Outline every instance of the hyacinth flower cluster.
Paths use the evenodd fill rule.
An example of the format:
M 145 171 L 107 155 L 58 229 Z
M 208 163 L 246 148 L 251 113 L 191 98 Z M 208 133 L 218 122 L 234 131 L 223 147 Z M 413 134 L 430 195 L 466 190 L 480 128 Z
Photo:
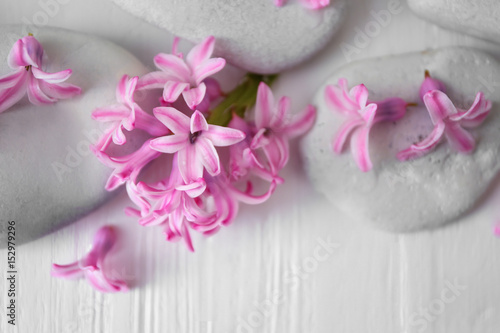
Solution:
M 354 160 L 361 171 L 366 172 L 371 170 L 373 166 L 369 153 L 369 138 L 371 128 L 379 122 L 387 121 L 394 122 L 405 116 L 407 107 L 418 104 L 408 103 L 401 98 L 395 97 L 380 101 L 368 101 L 368 89 L 362 83 L 348 90 L 347 79 L 340 78 L 337 85 L 328 85 L 325 89 L 325 99 L 328 106 L 332 111 L 342 114 L 346 119 L 334 136 L 332 142 L 332 150 L 337 154 L 341 154 L 345 148 L 346 142 L 350 140 L 350 147 Z M 491 101 L 484 98 L 483 92 L 478 92 L 472 105 L 467 111 L 457 108 L 445 93 L 445 83 L 431 77 L 427 70 L 424 79 L 420 87 L 419 94 L 429 114 L 434 127 L 433 131 L 423 140 L 398 153 L 397 158 L 402 161 L 420 157 L 432 151 L 445 137 L 453 149 L 461 153 L 471 153 L 475 147 L 475 141 L 473 137 L 466 129 L 479 126 L 491 111 Z
M 81 94 L 81 88 L 65 82 L 72 74 L 72 70 L 68 69 L 54 73 L 49 73 L 44 70 L 48 60 L 41 43 L 31 34 L 16 41 L 8 56 L 8 66 L 13 69 L 12 73 L 0 77 L 0 113 L 5 111 L 18 102 L 27 94 L 29 100 L 32 104 L 39 105 L 51 104 L 57 102 L 58 100 L 71 98 L 77 95 Z
M 211 76 L 223 69 L 226 60 L 212 57 L 215 39 L 210 36 L 196 46 L 185 56 L 178 51 L 176 38 L 170 54 L 162 53 L 153 58 L 158 70 L 140 77 L 123 77 L 119 82 L 116 93 L 117 104 L 96 109 L 93 113 L 94 119 L 108 124 L 108 128 L 91 149 L 99 160 L 113 170 L 106 185 L 107 190 L 114 190 L 123 185 L 134 206 L 127 208 L 126 213 L 137 218 L 142 226 L 162 226 L 168 241 L 183 240 L 189 250 L 194 251 L 190 233 L 196 231 L 209 236 L 234 221 L 241 203 L 258 204 L 266 201 L 283 181 L 279 174 L 289 159 L 289 140 L 308 131 L 314 123 L 316 111 L 311 105 L 297 115 L 290 115 L 290 99 L 283 96 L 277 103 L 269 86 L 274 78 L 250 74 L 231 92 L 224 94 L 217 81 Z M 156 108 L 146 111 L 134 100 L 134 92 L 154 89 L 163 94 Z M 131 153 L 117 156 L 115 148 L 124 145 L 136 131 L 146 132 L 149 136 L 139 148 Z M 161 170 L 166 170 L 162 179 L 155 181 L 144 181 L 145 167 L 153 161 L 162 163 Z
M 327 7 L 330 3 L 330 0 L 299 0 L 300 4 L 304 7 L 308 9 L 317 10 Z M 284 6 L 287 2 L 287 0 L 273 0 L 275 5 L 278 7 L 280 7 Z

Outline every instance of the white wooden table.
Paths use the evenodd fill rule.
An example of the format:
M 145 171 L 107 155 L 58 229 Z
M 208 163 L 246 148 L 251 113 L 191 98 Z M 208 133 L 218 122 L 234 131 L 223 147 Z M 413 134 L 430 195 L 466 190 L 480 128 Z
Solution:
M 256 207 L 244 206 L 234 224 L 210 238 L 194 237 L 196 254 L 189 253 L 183 245 L 165 242 L 160 228 L 143 228 L 122 212 L 129 203 L 124 193 L 87 217 L 58 232 L 17 248 L 18 275 L 17 326 L 7 325 L 6 309 L 7 289 L 6 250 L 0 250 L 1 309 L 0 332 L 166 332 L 211 333 L 254 332 L 319 333 L 342 332 L 353 333 L 380 332 L 491 333 L 500 331 L 500 240 L 492 235 L 493 222 L 500 218 L 500 187 L 495 185 L 476 210 L 456 223 L 434 231 L 407 235 L 388 234 L 351 221 L 313 190 L 303 172 L 296 143 L 292 149 L 294 156 L 283 174 L 286 181 L 267 203 Z M 49 18 L 49 24 L 105 37 L 124 47 L 152 68 L 152 57 L 160 51 L 170 51 L 171 35 L 135 18 L 105 0 L 61 1 L 58 12 Z M 350 0 L 345 25 L 328 47 L 311 61 L 283 74 L 273 89 L 277 95 L 287 94 L 293 97 L 293 111 L 297 112 L 308 103 L 318 86 L 337 68 L 348 62 L 338 47 L 343 42 L 356 46 L 355 35 L 374 19 L 370 12 L 388 8 L 385 0 Z M 392 15 L 389 24 L 368 40 L 353 60 L 452 45 L 472 46 L 486 51 L 500 59 L 500 46 L 439 28 L 416 17 L 403 2 L 401 14 Z M 52 278 L 50 272 L 51 262 L 68 263 L 84 253 L 94 232 L 105 223 L 119 225 L 122 240 L 112 262 L 116 275 L 133 282 L 133 290 L 123 294 L 100 294 L 90 287 L 85 280 L 71 281 Z M 33 22 L 33 17 L 43 10 L 38 0 L 5 0 L 0 3 L 0 24 Z M 238 77 L 243 73 L 230 68 L 228 76 Z

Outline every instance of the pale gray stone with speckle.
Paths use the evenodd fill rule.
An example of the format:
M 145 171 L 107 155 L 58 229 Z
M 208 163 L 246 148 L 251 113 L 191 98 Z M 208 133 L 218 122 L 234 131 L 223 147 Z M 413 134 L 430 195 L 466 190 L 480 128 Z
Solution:
M 115 103 L 115 86 L 124 73 L 139 75 L 146 73 L 146 68 L 133 56 L 115 44 L 90 36 L 66 30 L 51 28 L 26 29 L 19 26 L 2 26 L 0 30 L 0 76 L 12 72 L 7 63 L 7 56 L 14 42 L 32 31 L 44 47 L 49 60 L 46 64 L 46 71 L 53 72 L 71 68 L 74 74 L 66 81 L 80 86 L 83 90 L 82 95 L 50 105 L 36 106 L 29 103 L 27 97 L 0 115 L 0 247 L 6 247 L 8 221 L 15 221 L 16 228 L 15 239 L 16 245 L 35 239 L 75 220 L 101 205 L 111 194 L 103 189 L 111 170 L 102 165 L 89 150 L 89 144 L 97 139 L 102 130 L 100 124 L 91 119 L 91 111 L 97 107 Z
M 407 232 L 436 227 L 459 219 L 461 215 L 471 210 L 485 193 L 500 168 L 500 89 L 493 84 L 500 75 L 500 65 L 490 56 L 475 50 L 463 48 L 448 48 L 434 51 L 379 58 L 350 64 L 338 70 L 322 87 L 315 97 L 314 103 L 318 108 L 318 118 L 315 126 L 302 143 L 306 170 L 316 189 L 323 194 L 342 211 L 359 221 L 369 223 L 379 228 L 395 232 Z M 370 92 L 370 100 L 378 100 L 390 97 L 400 97 L 409 102 L 418 102 L 420 106 L 408 108 L 407 115 L 396 123 L 379 123 L 371 131 L 369 149 L 374 168 L 368 173 L 361 172 L 354 163 L 349 147 L 339 156 L 331 151 L 331 139 L 345 118 L 328 110 L 324 100 L 324 91 L 326 84 L 336 84 L 339 77 L 346 77 L 350 87 L 364 82 Z M 441 80 L 446 84 L 448 94 L 457 107 L 467 108 L 471 105 L 477 91 L 481 90 L 493 103 L 492 111 L 483 124 L 470 132 L 477 138 L 477 149 L 469 156 L 451 150 L 445 138 L 435 150 L 424 157 L 407 162 L 397 161 L 396 154 L 429 134 L 433 127 L 427 111 L 417 94 L 427 68 L 432 76 Z
M 274 5 L 272 0 L 209 0 L 146 0 L 142 1 L 126 0 L 111 0 L 127 11 L 178 36 L 194 42 L 199 42 L 209 35 L 216 36 L 216 54 L 225 58 L 234 65 L 249 71 L 266 74 L 280 72 L 306 60 L 324 47 L 341 25 L 344 14 L 345 0 L 334 0 L 330 6 L 317 11 L 305 9 L 296 1 L 290 1 L 280 9 Z M 166 50 L 170 51 L 170 46 L 165 45 Z
M 409 6 L 415 13 L 421 17 L 446 28 L 459 31 L 471 35 L 499 43 L 500 43 L 500 1 L 496 0 L 408 0 Z

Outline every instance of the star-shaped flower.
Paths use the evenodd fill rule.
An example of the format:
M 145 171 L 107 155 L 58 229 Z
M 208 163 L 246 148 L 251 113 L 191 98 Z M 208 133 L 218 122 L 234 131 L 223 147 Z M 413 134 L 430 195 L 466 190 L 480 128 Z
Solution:
M 142 129 L 154 136 L 159 136 L 167 134 L 168 130 L 154 117 L 146 113 L 134 100 L 134 94 L 137 85 L 138 77 L 129 78 L 126 74 L 121 79 L 116 90 L 116 98 L 119 103 L 104 107 L 95 109 L 92 114 L 92 118 L 98 121 L 111 123 L 109 128 L 99 142 L 95 145 L 97 150 L 104 151 L 112 141 L 118 145 L 122 145 L 126 143 L 126 138 L 123 130 L 131 131 L 136 128 Z
M 94 237 L 92 248 L 83 258 L 70 264 L 64 265 L 53 264 L 52 271 L 52 275 L 56 277 L 69 278 L 75 278 L 85 276 L 91 285 L 98 290 L 102 292 L 115 292 L 128 290 L 126 283 L 120 280 L 115 280 L 107 276 L 104 270 L 103 264 L 107 255 L 116 242 L 116 234 L 114 228 L 110 226 L 104 226 L 97 231 Z
M 369 154 L 369 135 L 372 127 L 377 123 L 383 121 L 395 121 L 403 117 L 406 111 L 407 102 L 399 98 L 389 98 L 380 102 L 376 102 L 368 103 L 368 98 L 369 92 L 363 83 L 348 90 L 346 79 L 342 78 L 338 80 L 338 85 L 328 85 L 325 90 L 325 97 L 327 105 L 333 110 L 347 116 L 346 120 L 339 129 L 333 139 L 332 144 L 333 151 L 338 154 L 342 152 L 346 142 L 350 137 L 351 151 L 355 161 L 359 168 L 364 172 L 371 170 L 373 166 Z
M 475 142 L 474 137 L 465 129 L 479 126 L 484 120 L 490 112 L 492 104 L 490 100 L 485 99 L 482 92 L 478 92 L 472 105 L 468 110 L 464 110 L 456 108 L 448 96 L 443 92 L 439 90 L 433 90 L 428 92 L 423 96 L 423 100 L 428 111 L 434 127 L 433 131 L 422 141 L 398 153 L 397 158 L 403 161 L 422 156 L 434 149 L 439 143 L 444 135 L 451 146 L 460 153 L 469 153 L 473 151 L 475 147 Z
M 308 105 L 305 110 L 298 114 L 293 116 L 289 115 L 290 99 L 284 95 L 276 105 L 272 90 L 262 81 L 258 88 L 257 97 L 255 107 L 255 125 L 257 131 L 252 140 L 250 147 L 253 150 L 262 148 L 267 158 L 271 172 L 274 176 L 285 166 L 289 158 L 289 140 L 306 132 L 312 127 L 316 118 L 316 110 L 312 105 Z
M 161 71 L 152 72 L 141 78 L 138 83 L 138 89 L 142 89 L 163 88 L 163 99 L 169 103 L 175 102 L 179 97 L 182 94 L 187 105 L 193 110 L 203 101 L 207 88 L 204 82 L 204 79 L 220 71 L 225 65 L 226 61 L 222 58 L 211 58 L 214 49 L 215 41 L 214 36 L 210 36 L 192 49 L 184 60 L 182 54 L 176 52 L 177 39 L 174 45 L 173 54 L 167 54 L 161 53 L 154 57 L 155 64 Z
M 23 98 L 27 92 L 30 103 L 37 105 L 56 103 L 59 99 L 65 99 L 73 97 L 81 93 L 80 87 L 63 82 L 71 76 L 73 70 L 69 69 L 54 73 L 48 73 L 42 70 L 45 57 L 43 48 L 39 42 L 31 35 L 18 40 L 14 45 L 8 56 L 8 63 L 11 68 L 15 70 L 13 73 L 0 77 L 0 113 L 6 110 Z
M 220 164 L 219 157 L 214 146 L 229 146 L 238 142 L 245 138 L 245 134 L 239 130 L 215 125 L 209 125 L 201 112 L 195 111 L 190 118 L 181 112 L 171 107 L 159 107 L 154 109 L 154 115 L 168 128 L 175 134 L 162 137 L 152 140 L 150 144 L 151 148 L 163 153 L 176 153 L 178 156 L 179 171 L 185 183 L 188 184 L 202 177 L 204 168 L 212 175 L 216 175 L 220 173 Z

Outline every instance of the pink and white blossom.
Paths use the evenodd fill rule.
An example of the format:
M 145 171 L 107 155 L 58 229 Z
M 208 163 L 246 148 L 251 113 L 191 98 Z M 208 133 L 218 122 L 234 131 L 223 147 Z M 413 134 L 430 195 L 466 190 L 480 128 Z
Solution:
M 252 150 L 262 149 L 267 159 L 267 163 L 273 175 L 277 175 L 279 171 L 285 166 L 289 158 L 289 140 L 305 133 L 312 127 L 316 118 L 316 110 L 312 105 L 308 105 L 303 111 L 298 114 L 293 116 L 289 114 L 290 104 L 290 99 L 284 95 L 276 104 L 271 89 L 262 81 L 258 88 L 255 110 L 255 120 L 256 132 L 250 144 Z
M 206 93 L 207 87 L 204 81 L 206 78 L 220 71 L 225 65 L 226 61 L 222 58 L 211 58 L 215 44 L 215 38 L 210 36 L 198 44 L 187 54 L 186 59 L 183 59 L 183 55 L 177 52 L 175 42 L 172 54 L 159 53 L 154 59 L 155 65 L 161 70 L 147 74 L 138 80 L 138 89 L 144 89 L 163 88 L 163 99 L 169 103 L 175 102 L 181 94 L 189 108 L 193 110 L 203 101 Z
M 42 46 L 33 36 L 27 36 L 16 41 L 8 56 L 8 64 L 15 72 L 0 77 L 0 113 L 6 110 L 22 99 L 27 93 L 29 101 L 33 104 L 38 105 L 51 104 L 56 102 L 61 99 L 66 99 L 71 98 L 81 93 L 81 88 L 68 83 L 63 83 L 72 75 L 72 70 L 68 69 L 54 73 L 49 73 L 44 71 L 44 63 L 47 59 Z
M 435 129 L 422 141 L 398 153 L 397 158 L 403 161 L 422 156 L 433 150 L 440 142 L 443 136 L 445 137 L 452 148 L 461 153 L 471 153 L 475 147 L 475 138 L 465 129 L 477 127 L 482 123 L 489 113 L 492 105 L 490 100 L 485 99 L 482 92 L 478 92 L 472 105 L 468 110 L 463 110 L 455 107 L 453 103 L 445 93 L 439 90 L 433 90 L 428 92 L 422 97 Z
M 116 242 L 116 232 L 114 228 L 110 226 L 104 226 L 97 231 L 94 237 L 91 250 L 82 258 L 70 264 L 64 265 L 53 264 L 52 269 L 52 275 L 56 277 L 67 278 L 77 278 L 85 276 L 88 282 L 97 290 L 103 292 L 111 292 L 128 291 L 127 284 L 123 281 L 113 279 L 107 275 L 104 266 L 105 259 Z
M 116 90 L 116 98 L 118 103 L 108 106 L 95 109 L 92 114 L 92 118 L 101 122 L 110 122 L 109 128 L 107 129 L 99 142 L 95 144 L 96 149 L 103 151 L 108 147 L 111 141 L 118 145 L 122 145 L 126 143 L 126 138 L 123 130 L 131 131 L 136 128 L 144 130 L 153 136 L 167 135 L 168 131 L 163 124 L 154 117 L 145 112 L 134 100 L 134 95 L 136 88 L 138 77 L 129 78 L 126 74 L 121 79 Z
M 180 174 L 186 184 L 196 181 L 203 176 L 203 169 L 206 169 L 210 175 L 218 175 L 220 172 L 220 161 L 215 146 L 223 147 L 232 145 L 244 139 L 245 136 L 243 132 L 231 128 L 208 124 L 201 112 L 195 111 L 190 118 L 181 112 L 171 107 L 159 107 L 154 109 L 154 115 L 174 134 L 154 139 L 150 144 L 151 148 L 162 153 L 177 154 Z
M 373 165 L 369 153 L 369 138 L 371 129 L 376 123 L 384 121 L 395 121 L 401 118 L 405 115 L 407 103 L 403 100 L 399 98 L 391 98 L 378 102 L 368 102 L 369 91 L 364 84 L 357 85 L 349 90 L 346 79 L 340 78 L 337 85 L 328 85 L 325 90 L 325 99 L 329 108 L 345 116 L 346 120 L 339 128 L 332 141 L 332 148 L 335 153 L 340 154 L 343 150 L 348 139 L 350 139 L 350 144 L 351 152 L 356 163 L 362 172 L 366 172 L 372 169 Z

